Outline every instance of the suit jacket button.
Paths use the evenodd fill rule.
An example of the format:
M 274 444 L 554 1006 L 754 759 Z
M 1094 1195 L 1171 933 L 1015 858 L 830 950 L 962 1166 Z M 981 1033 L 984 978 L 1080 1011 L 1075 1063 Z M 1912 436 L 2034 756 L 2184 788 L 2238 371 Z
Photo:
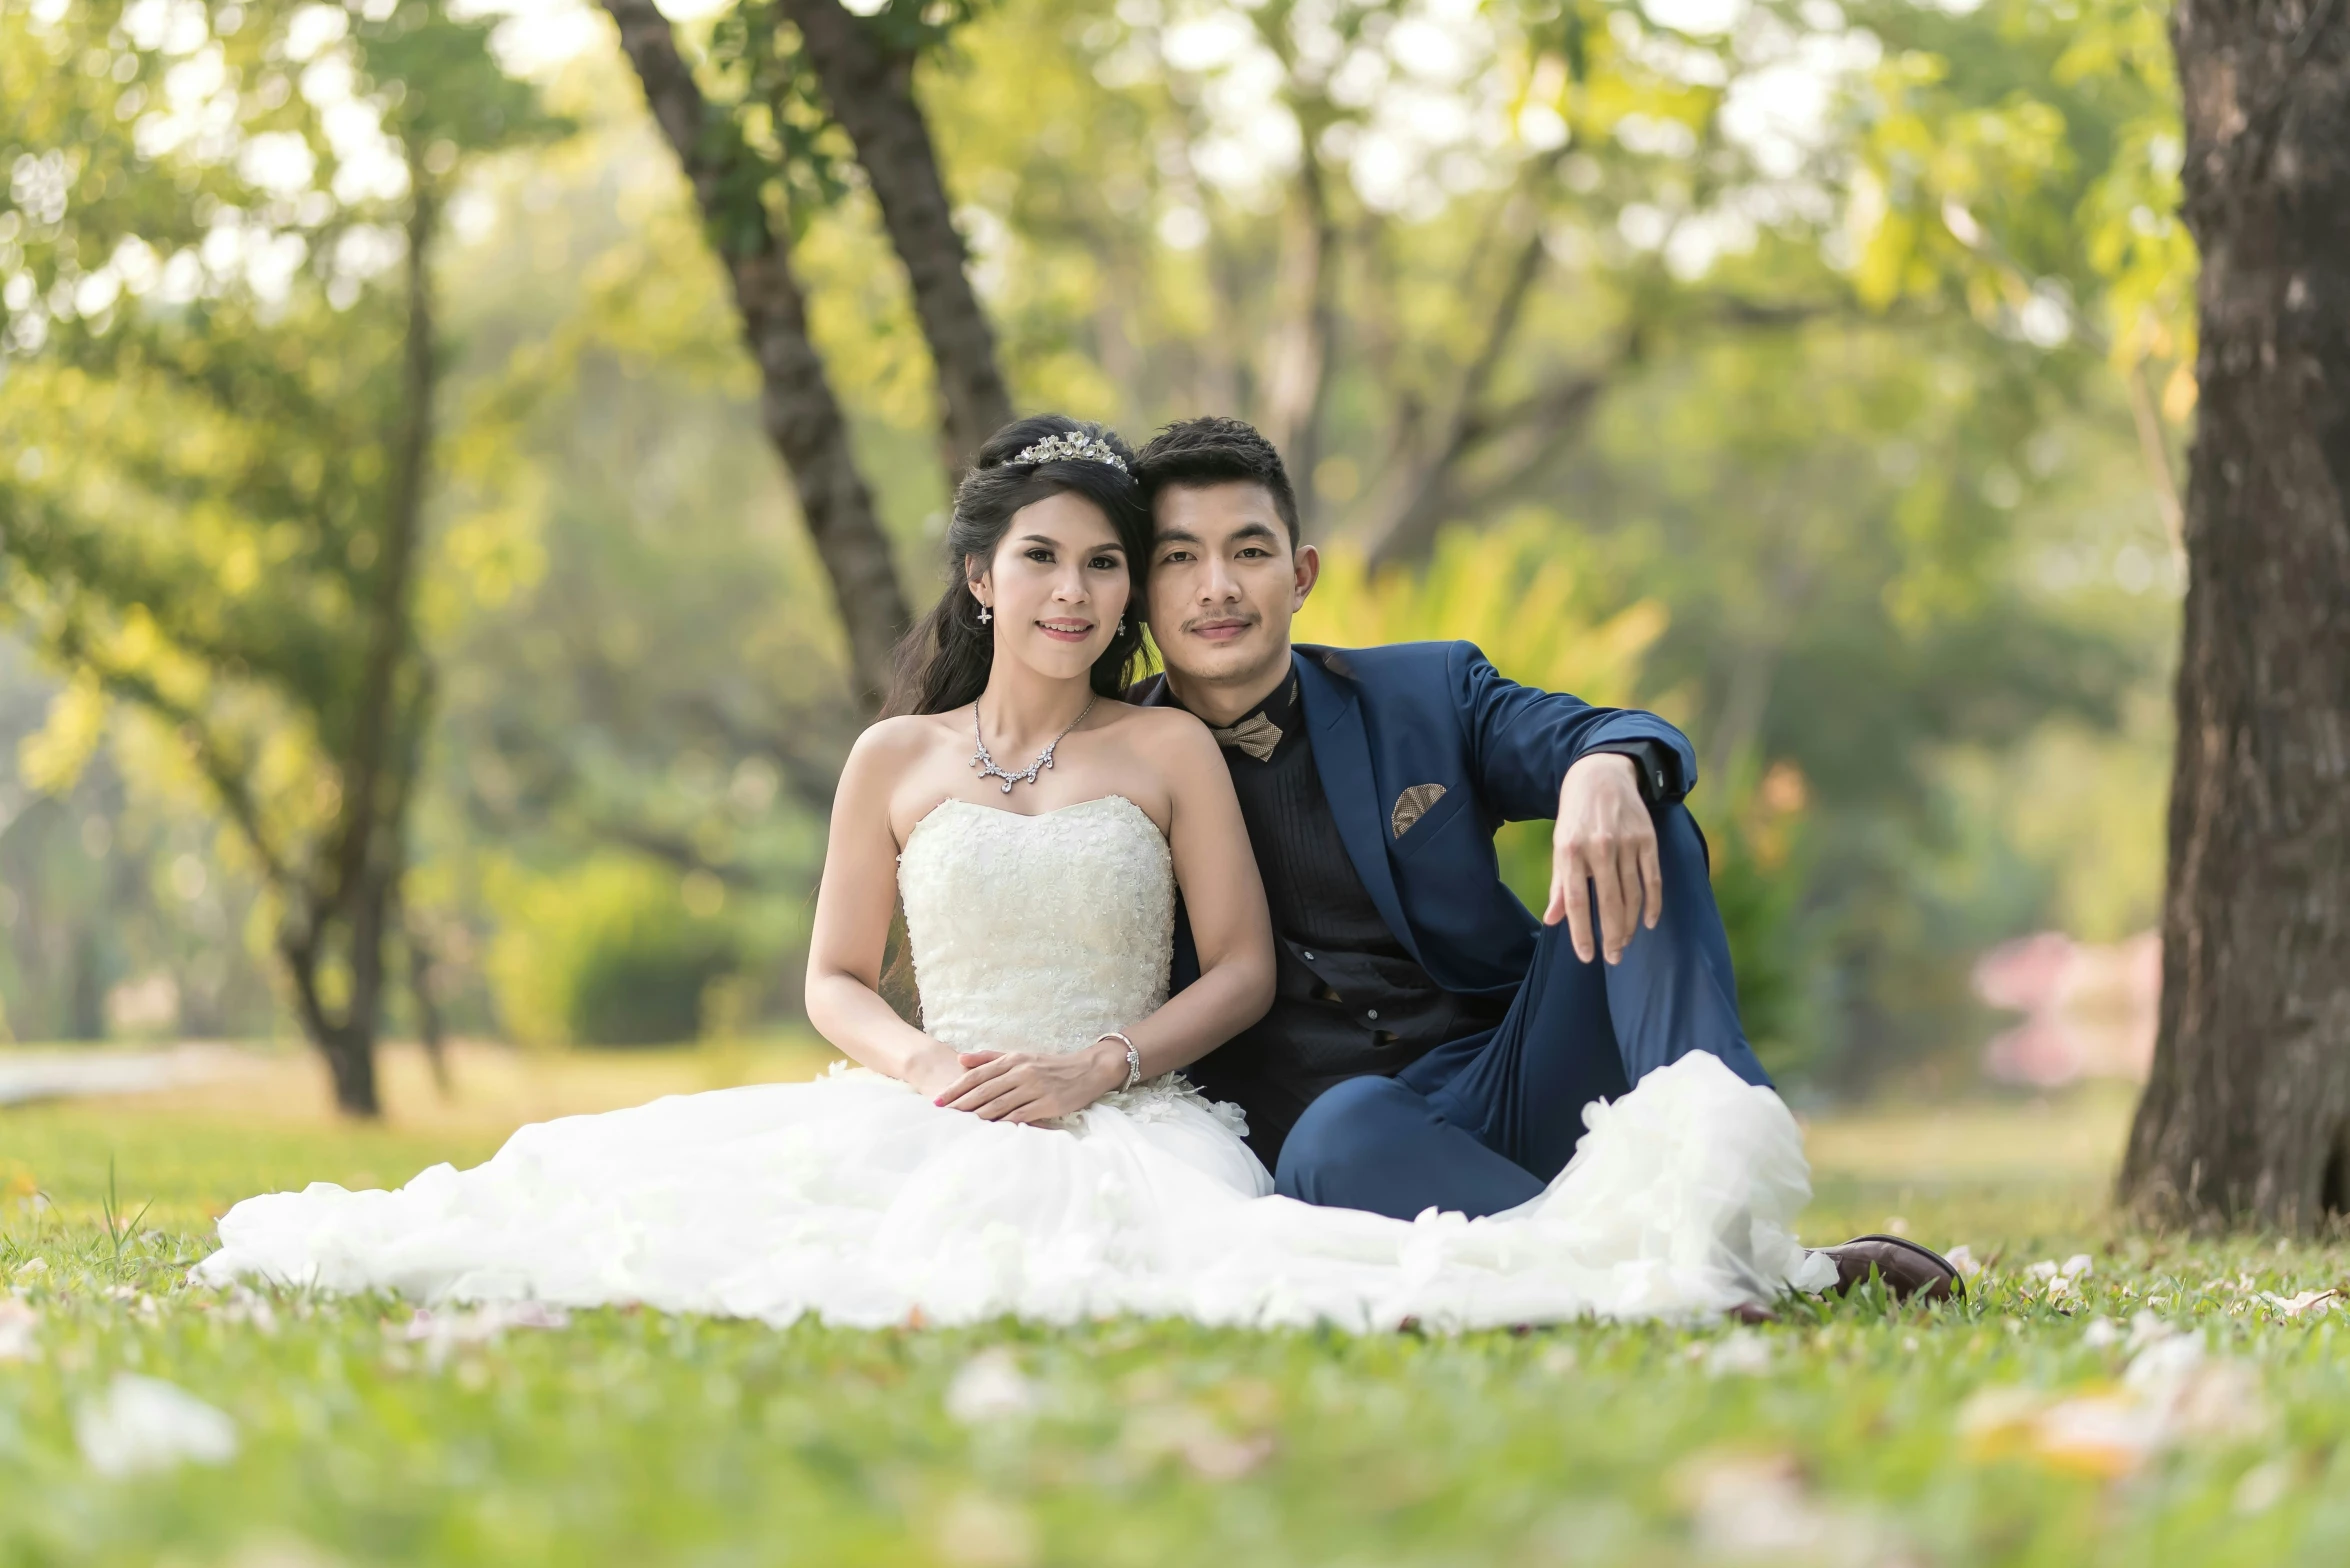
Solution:
M 1380 1017 L 1379 1013 L 1375 1008 L 1367 1011 L 1366 1018 L 1375 1021 Z
M 1301 957 L 1304 961 L 1311 962 L 1315 960 L 1315 955 L 1310 951 L 1305 951 L 1301 953 Z

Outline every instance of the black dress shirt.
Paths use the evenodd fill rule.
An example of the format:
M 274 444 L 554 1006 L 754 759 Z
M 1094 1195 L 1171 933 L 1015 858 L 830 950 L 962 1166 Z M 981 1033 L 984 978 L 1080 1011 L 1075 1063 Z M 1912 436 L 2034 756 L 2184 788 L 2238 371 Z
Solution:
M 1251 1144 L 1269 1168 L 1277 1162 L 1281 1144 L 1307 1104 L 1338 1082 L 1367 1074 L 1392 1074 L 1440 1043 L 1497 1023 L 1501 1009 L 1489 1001 L 1457 996 L 1437 987 L 1389 928 L 1353 867 L 1324 792 L 1307 735 L 1294 676 L 1233 729 L 1261 714 L 1282 732 L 1270 756 L 1261 760 L 1230 744 L 1223 750 L 1266 889 L 1276 947 L 1276 998 L 1265 1017 L 1195 1066 L 1190 1074 L 1206 1092 L 1241 1105 L 1249 1119 Z
M 1240 1105 L 1248 1117 L 1251 1145 L 1270 1170 L 1277 1164 L 1282 1143 L 1307 1105 L 1337 1082 L 1368 1074 L 1392 1075 L 1439 1045 L 1499 1024 L 1508 1000 L 1460 995 L 1439 988 L 1388 926 L 1355 870 L 1324 791 L 1307 734 L 1296 676 L 1225 732 L 1252 727 L 1260 715 L 1281 731 L 1270 755 L 1261 759 L 1228 742 L 1223 750 L 1264 885 L 1276 943 L 1276 997 L 1265 1017 L 1190 1068 L 1188 1075 L 1210 1096 Z M 1644 798 L 1678 799 L 1678 758 L 1652 741 L 1597 747 L 1632 755 Z

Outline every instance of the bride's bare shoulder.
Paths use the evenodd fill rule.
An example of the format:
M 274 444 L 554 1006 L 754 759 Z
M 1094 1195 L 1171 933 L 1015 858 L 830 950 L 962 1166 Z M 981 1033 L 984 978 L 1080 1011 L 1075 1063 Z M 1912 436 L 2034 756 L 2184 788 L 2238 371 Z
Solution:
M 884 718 L 866 728 L 854 743 L 844 770 L 844 779 L 853 773 L 867 778 L 896 775 L 936 754 L 941 748 L 950 744 L 958 731 L 943 714 L 912 714 Z
M 1206 725 L 1189 712 L 1175 707 L 1122 705 L 1114 720 L 1130 744 L 1162 765 L 1195 766 L 1219 759 L 1218 749 Z

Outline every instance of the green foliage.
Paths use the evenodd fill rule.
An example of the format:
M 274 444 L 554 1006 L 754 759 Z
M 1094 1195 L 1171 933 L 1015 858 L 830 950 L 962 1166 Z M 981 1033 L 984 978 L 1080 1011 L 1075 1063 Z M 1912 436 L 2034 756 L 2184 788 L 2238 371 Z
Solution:
M 705 995 L 713 982 L 735 972 L 742 962 L 740 935 L 722 916 L 725 887 L 704 871 L 681 878 L 675 871 L 635 858 L 609 855 L 591 858 L 557 875 L 537 878 L 518 871 L 493 880 L 492 894 L 500 928 L 488 961 L 503 1022 L 523 1041 L 600 1046 L 666 1045 L 690 1041 L 701 1032 Z
M 2046 920 L 2038 871 L 1997 849 L 1998 829 L 1975 833 L 1972 814 L 2023 807 L 2005 761 L 1963 801 L 1952 798 L 1958 759 L 2008 759 L 2048 724 L 2105 734 L 2160 679 L 2175 609 L 2159 523 L 2119 400 L 2108 391 L 2075 410 L 2036 371 L 2037 359 L 1956 322 L 1928 328 L 1824 322 L 1776 341 L 1713 345 L 1623 396 L 1601 419 L 1589 481 L 1592 593 L 1655 595 L 1672 617 L 1644 669 L 1644 700 L 1670 706 L 1698 744 L 1702 779 L 1693 807 L 1710 827 L 1723 815 L 1718 787 L 1741 755 L 1795 768 L 1811 801 L 1794 914 L 1820 1070 L 1849 1084 L 1981 1037 L 1964 970 L 1980 947 Z M 2095 841 L 2139 866 L 2160 856 L 2159 839 L 2110 834 Z M 2108 862 L 2094 875 L 2134 881 L 2139 871 Z M 2115 574 L 2135 561 L 2134 591 Z M 2138 785 L 2159 800 L 2159 773 Z
M 1897 5 L 1863 5 L 1852 13 L 1886 40 L 1886 58 L 1854 105 L 1865 209 L 1876 215 L 1856 263 L 1856 282 L 1876 301 L 1949 292 L 1994 331 L 2047 344 L 2082 331 L 2126 373 L 2148 359 L 2169 374 L 2170 417 L 2180 419 L 2193 396 L 2195 252 L 2177 212 L 2182 143 L 2166 7 L 2143 0 L 2104 0 L 2058 5 L 2042 0 L 1997 0 L 1966 12 Z
M 1297 641 L 1347 647 L 1422 640 L 1470 640 L 1509 678 L 1540 688 L 1574 693 L 1597 706 L 1623 705 L 1638 688 L 1642 658 L 1667 628 L 1667 614 L 1654 600 L 1640 600 L 1603 616 L 1591 611 L 1574 565 L 1544 515 L 1525 513 L 1481 535 L 1462 528 L 1443 537 L 1428 565 L 1417 571 L 1370 571 L 1359 552 L 1340 544 L 1325 552 L 1322 574 L 1293 627 Z
M 815 75 L 801 55 L 796 32 L 775 5 L 764 0 L 747 0 L 722 10 L 710 30 L 708 61 L 730 90 L 704 134 L 730 140 L 736 150 L 750 155 L 729 164 L 740 171 L 724 200 L 727 213 L 742 213 L 745 229 L 724 218 L 712 226 L 713 243 L 722 254 L 730 253 L 764 219 L 771 186 L 777 191 L 794 233 L 804 233 L 812 217 L 840 201 L 849 191 L 854 157 L 846 137 L 832 122 Z
M 1808 789 L 1798 769 L 1783 761 L 1759 776 L 1751 755 L 1736 759 L 1700 821 L 1708 841 L 1711 883 L 1730 950 L 1741 1022 L 1759 1057 L 1775 1079 L 1796 1082 L 1817 1070 L 1829 1044 L 1819 998 L 1810 993 L 1818 972 L 1817 954 L 1807 948 L 1815 933 L 1804 918 L 1803 901 L 1810 891 Z
M 852 145 L 833 120 L 816 73 L 804 57 L 797 30 L 774 0 L 731 0 L 714 18 L 707 37 L 705 63 L 721 85 L 706 135 L 726 139 L 748 157 L 736 161 L 735 188 L 725 194 L 728 213 L 763 214 L 771 200 L 781 206 L 795 235 L 804 235 L 817 216 L 841 203 L 859 183 Z M 939 52 L 984 7 L 975 0 L 885 0 L 879 5 L 853 7 L 888 52 L 910 57 Z M 723 218 L 713 227 L 712 240 L 723 254 L 743 233 Z
M 217 148 L 148 157 L 118 112 L 126 90 L 163 77 L 174 53 L 218 60 L 233 120 L 225 151 L 268 150 L 329 180 L 340 171 L 322 119 L 288 82 L 290 11 L 241 7 L 196 49 L 177 36 L 143 49 L 92 14 L 44 25 L 9 7 L 10 62 L 52 68 L 51 91 L 7 96 L 30 113 L 0 130 L 0 145 L 39 147 L 57 135 L 68 104 L 82 112 L 66 145 L 86 167 L 55 221 L 29 220 L 0 270 L 30 282 L 32 303 L 5 319 L 16 347 L 0 397 L 0 439 L 21 458 L 0 483 L 15 614 L 57 654 L 179 723 L 212 718 L 239 771 L 256 775 L 272 835 L 300 838 L 333 810 L 334 771 L 354 731 L 368 621 L 356 610 L 377 598 L 401 410 L 397 363 L 406 303 L 379 258 L 408 193 L 406 173 L 376 169 L 398 192 L 337 199 L 312 182 L 244 183 Z M 416 179 L 461 153 L 496 148 L 552 129 L 488 58 L 484 25 L 453 23 L 411 3 L 352 25 L 350 107 L 413 144 Z M 92 82 L 86 60 L 119 62 Z

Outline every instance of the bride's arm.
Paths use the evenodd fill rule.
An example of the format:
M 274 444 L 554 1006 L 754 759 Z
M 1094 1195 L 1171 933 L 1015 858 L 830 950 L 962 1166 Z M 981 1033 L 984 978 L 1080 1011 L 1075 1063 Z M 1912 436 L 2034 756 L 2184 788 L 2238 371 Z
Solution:
M 1200 962 L 1201 976 L 1149 1016 L 1120 1026 L 1134 1044 L 1146 1080 L 1187 1066 L 1262 1017 L 1274 999 L 1275 969 L 1270 922 L 1257 866 L 1226 766 L 1208 730 L 1186 714 L 1153 715 L 1147 744 L 1168 785 L 1171 807 L 1169 837 L 1178 884 Z M 994 1119 L 1028 1122 L 1068 1115 L 1126 1084 L 1129 1066 L 1123 1045 L 1107 1040 L 1067 1056 L 973 1053 L 960 1059 L 972 1069 L 940 1096 L 940 1103 Z
M 1223 756 L 1205 725 L 1185 714 L 1169 716 L 1164 743 L 1172 809 L 1169 835 L 1175 874 L 1200 965 L 1200 976 L 1142 1023 L 1128 1025 L 1125 1032 L 1135 1041 L 1146 1079 L 1187 1066 L 1261 1019 L 1274 1001 L 1276 972 L 1271 922 L 1254 853 Z
M 861 735 L 843 769 L 836 795 L 812 931 L 804 1001 L 808 1019 L 827 1041 L 861 1064 L 934 1094 L 961 1075 L 962 1068 L 952 1050 L 904 1022 L 878 992 L 887 935 L 895 908 L 897 846 L 888 816 L 893 787 L 924 741 L 912 720 L 879 723 Z

